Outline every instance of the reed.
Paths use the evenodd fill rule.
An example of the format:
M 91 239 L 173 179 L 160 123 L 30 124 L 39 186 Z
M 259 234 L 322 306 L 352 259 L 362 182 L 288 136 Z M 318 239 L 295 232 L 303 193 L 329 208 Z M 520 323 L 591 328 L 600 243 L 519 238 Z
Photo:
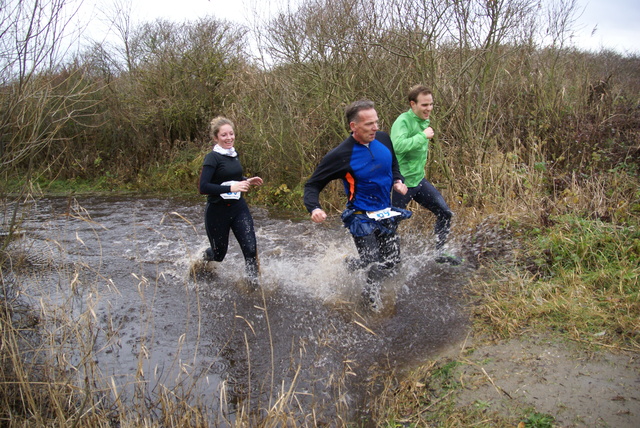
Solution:
M 209 19 L 180 25 L 168 22 L 145 23 L 129 29 L 125 47 L 94 46 L 70 59 L 54 55 L 61 41 L 24 40 L 40 48 L 40 61 L 27 70 L 13 65 L 28 62 L 3 45 L 0 57 L 16 60 L 3 65 L 0 122 L 0 168 L 5 234 L 0 254 L 3 291 L 0 352 L 0 419 L 4 425 L 193 426 L 313 426 L 317 415 L 298 406 L 295 377 L 286 386 L 270 378 L 261 391 L 268 400 L 255 407 L 255 395 L 231 410 L 233 386 L 221 383 L 219 413 L 213 420 L 193 399 L 199 376 L 189 372 L 179 389 L 162 385 L 153 391 L 145 390 L 144 340 L 139 350 L 139 366 L 130 381 L 132 406 L 125 400 L 125 389 L 100 372 L 93 349 L 99 334 L 117 333 L 115 320 L 97 321 L 94 308 L 104 281 L 98 269 L 67 265 L 57 273 L 62 294 L 56 298 L 32 288 L 34 248 L 15 248 L 24 205 L 44 191 L 91 191 L 133 190 L 195 193 L 201 158 L 208 148 L 207 121 L 217 113 L 232 117 L 238 125 L 238 146 L 248 175 L 261 175 L 267 184 L 251 196 L 252 202 L 302 211 L 302 186 L 323 155 L 347 135 L 341 107 L 362 96 L 375 100 L 384 131 L 406 107 L 405 90 L 417 82 L 433 86 L 436 103 L 433 125 L 436 131 L 426 172 L 455 212 L 453 237 L 479 272 L 469 291 L 475 298 L 474 329 L 495 338 L 511 338 L 533 330 L 548 331 L 587 346 L 639 351 L 638 277 L 640 209 L 639 148 L 639 58 L 608 52 L 580 52 L 565 43 L 572 29 L 555 25 L 575 12 L 569 1 L 543 22 L 538 2 L 451 2 L 396 0 L 384 3 L 394 14 L 358 0 L 310 1 L 259 27 L 258 52 L 271 62 L 249 61 L 247 29 Z M 449 401 L 428 395 L 424 384 L 444 388 L 430 364 L 398 390 L 396 374 L 390 373 L 386 391 L 399 397 L 396 403 L 383 393 L 376 418 L 419 425 L 435 407 L 442 409 L 440 424 L 465 427 L 470 417 L 448 407 Z M 339 183 L 323 192 L 324 204 L 337 216 L 344 202 Z M 432 217 L 418 214 L 404 225 L 430 233 Z M 60 17 L 58 9 L 53 16 L 33 16 L 32 21 L 52 29 Z M 1 24 L 2 32 L 12 29 L 28 21 L 9 16 Z M 140 290 L 154 290 L 153 281 L 138 275 Z M 535 33 L 550 35 L 550 44 L 536 41 Z M 337 414 L 347 414 L 346 403 L 336 402 Z M 345 362 L 345 374 L 334 379 L 339 390 L 349 369 Z M 154 333 L 146 317 L 146 339 Z M 479 411 L 472 423 L 485 424 Z M 81 209 L 76 215 L 88 221 Z
M 141 272 L 132 272 L 133 284 L 118 284 L 104 276 L 100 260 L 89 263 L 67 260 L 67 248 L 53 235 L 44 241 L 21 238 L 13 240 L 3 251 L 1 269 L 3 284 L 0 360 L 0 420 L 3 426 L 114 426 L 248 426 L 316 426 L 319 420 L 325 420 L 326 405 L 336 417 L 347 419 L 348 406 L 338 399 L 335 403 L 317 403 L 313 395 L 300 389 L 299 376 L 307 352 L 302 345 L 292 343 L 290 369 L 291 375 L 283 379 L 276 377 L 276 365 L 268 303 L 262 289 L 262 305 L 253 309 L 262 313 L 260 326 L 237 315 L 238 329 L 244 338 L 244 349 L 236 350 L 247 369 L 236 372 L 232 381 L 221 380 L 216 392 L 219 402 L 211 403 L 201 395 L 207 384 L 207 369 L 195 370 L 201 343 L 201 317 L 206 316 L 201 306 L 197 282 L 206 267 L 195 263 L 185 277 L 184 292 L 195 297 L 193 307 L 188 308 L 195 320 L 195 331 L 187 325 L 171 355 L 164 356 L 161 364 L 151 367 L 156 339 L 154 315 L 160 277 L 153 278 Z M 123 351 L 123 329 L 132 322 L 141 330 L 133 346 L 124 348 L 135 355 L 134 368 L 128 373 L 109 373 L 100 361 Z M 106 299 L 117 299 L 124 287 L 135 287 L 139 300 L 135 312 L 128 312 L 133 319 L 124 325 L 117 311 L 105 310 Z M 94 229 L 94 248 L 101 248 L 98 225 L 83 207 L 71 200 L 68 215 Z M 343 396 L 348 367 L 345 363 L 344 373 L 334 373 L 329 381 L 337 396 Z M 251 368 L 255 358 L 270 360 L 267 379 L 257 379 Z M 255 354 L 255 334 L 266 334 L 270 355 Z M 162 222 L 187 221 L 183 216 L 170 216 Z M 195 343 L 185 347 L 187 338 Z

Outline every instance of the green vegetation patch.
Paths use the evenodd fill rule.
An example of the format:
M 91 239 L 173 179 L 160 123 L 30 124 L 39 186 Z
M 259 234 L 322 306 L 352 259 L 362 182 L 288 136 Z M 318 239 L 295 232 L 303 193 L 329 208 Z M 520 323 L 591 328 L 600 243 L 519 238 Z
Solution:
M 574 339 L 587 342 L 611 344 L 638 349 L 640 341 L 640 296 L 638 292 L 638 278 L 640 274 L 640 231 L 636 225 L 621 225 L 570 215 L 563 215 L 551 219 L 549 227 L 531 229 L 525 234 L 524 249 L 517 265 L 509 267 L 494 266 L 498 279 L 485 281 L 476 286 L 476 291 L 484 296 L 483 303 L 476 309 L 477 321 L 499 336 L 506 337 L 519 334 L 526 329 L 550 329 L 565 333 Z
M 549 428 L 553 426 L 554 417 L 537 411 L 531 407 L 519 408 L 514 404 L 511 416 L 499 410 L 493 401 L 478 399 L 466 404 L 459 403 L 459 395 L 465 389 L 474 389 L 484 383 L 489 383 L 487 375 L 478 377 L 472 361 L 465 358 L 461 360 L 445 358 L 439 361 L 432 361 L 410 373 L 400 382 L 387 384 L 385 389 L 378 399 L 375 408 L 380 412 L 375 415 L 378 425 L 390 428 L 409 427 L 465 427 L 476 426 L 480 427 L 509 426 L 521 428 Z

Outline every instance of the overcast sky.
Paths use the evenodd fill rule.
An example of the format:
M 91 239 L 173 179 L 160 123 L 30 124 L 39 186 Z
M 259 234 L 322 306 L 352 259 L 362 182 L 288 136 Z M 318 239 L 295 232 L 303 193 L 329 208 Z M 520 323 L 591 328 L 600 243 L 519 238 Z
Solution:
M 596 51 L 605 48 L 615 50 L 621 53 L 640 53 L 640 0 L 577 0 L 579 11 L 584 10 L 575 26 L 576 32 L 575 43 L 579 48 Z M 208 15 L 246 24 L 252 20 L 251 12 L 257 10 L 266 16 L 278 10 L 279 5 L 286 4 L 288 0 L 132 0 L 132 14 L 139 21 L 150 21 L 160 17 L 180 22 L 195 19 L 201 16 Z M 85 9 L 90 9 L 93 4 L 103 9 L 115 1 L 124 2 L 128 0 L 85 0 Z M 94 10 L 90 15 L 97 16 L 101 14 Z
M 580 29 L 577 42 L 578 46 L 593 50 L 598 50 L 602 47 L 616 50 L 622 53 L 633 53 L 640 54 L 640 1 L 636 0 L 578 0 L 580 8 L 584 8 L 584 12 L 580 18 Z

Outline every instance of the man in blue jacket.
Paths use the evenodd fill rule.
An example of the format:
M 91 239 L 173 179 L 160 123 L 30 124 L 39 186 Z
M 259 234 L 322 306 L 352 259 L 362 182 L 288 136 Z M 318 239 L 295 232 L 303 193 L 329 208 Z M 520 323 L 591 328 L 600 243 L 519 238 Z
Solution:
M 311 220 L 317 223 L 323 222 L 328 217 L 319 202 L 319 194 L 329 182 L 335 179 L 342 179 L 347 199 L 346 208 L 342 214 L 343 222 L 352 235 L 360 257 L 353 267 L 368 268 L 367 283 L 363 291 L 364 300 L 374 310 L 379 310 L 381 306 L 379 294 L 379 280 L 400 261 L 399 241 L 396 232 L 399 220 L 410 217 L 411 211 L 391 207 L 391 189 L 401 194 L 406 194 L 407 190 L 397 162 L 389 135 L 379 131 L 378 118 L 373 101 L 361 100 L 350 104 L 344 112 L 352 134 L 323 158 L 306 184 L 304 190 L 304 203 L 311 216 Z

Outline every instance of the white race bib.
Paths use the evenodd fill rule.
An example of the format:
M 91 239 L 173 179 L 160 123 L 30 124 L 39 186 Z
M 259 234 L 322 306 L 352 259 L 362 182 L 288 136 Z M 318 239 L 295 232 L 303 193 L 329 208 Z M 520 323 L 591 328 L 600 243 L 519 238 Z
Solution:
M 229 199 L 236 200 L 240 199 L 241 195 L 241 192 L 227 192 L 229 193 L 224 193 L 220 195 L 223 199 Z M 230 186 L 236 183 L 238 183 L 238 181 L 227 181 L 220 184 L 223 185 L 228 185 Z
M 392 211 L 390 207 L 385 209 L 376 211 L 368 211 L 367 214 L 368 217 L 376 220 L 377 221 L 389 218 L 400 215 L 402 214 L 396 211 Z

